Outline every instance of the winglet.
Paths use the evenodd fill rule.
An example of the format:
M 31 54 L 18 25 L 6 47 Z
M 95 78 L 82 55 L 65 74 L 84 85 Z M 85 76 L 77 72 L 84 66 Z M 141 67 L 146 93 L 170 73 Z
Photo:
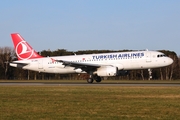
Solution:
M 27 42 L 19 35 L 21 34 L 15 33 L 11 34 L 11 35 L 14 46 L 15 51 L 18 58 L 18 60 L 24 60 L 38 58 L 42 58 L 42 56 L 40 56 Z

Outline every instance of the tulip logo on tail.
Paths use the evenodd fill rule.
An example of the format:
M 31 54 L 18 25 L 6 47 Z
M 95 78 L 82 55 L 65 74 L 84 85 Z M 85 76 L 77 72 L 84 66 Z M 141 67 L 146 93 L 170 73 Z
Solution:
M 18 58 L 23 59 L 27 59 L 31 58 L 34 53 L 34 50 L 30 47 L 29 47 L 28 43 L 25 42 L 27 41 L 22 41 L 18 43 L 16 47 L 16 51 Z

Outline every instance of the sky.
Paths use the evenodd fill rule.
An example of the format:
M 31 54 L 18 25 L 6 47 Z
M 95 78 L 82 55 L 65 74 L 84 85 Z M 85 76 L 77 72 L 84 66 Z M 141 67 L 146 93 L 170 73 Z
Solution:
M 69 51 L 88 50 L 122 50 L 126 49 L 131 50 L 142 50 L 146 49 L 153 50 L 168 50 L 173 51 L 180 55 L 180 0 L 2 0 L 0 6 L 0 39 L 1 37 L 0 47 L 13 47 L 10 35 L 12 33 L 20 33 L 23 37 L 36 51 L 49 50 L 65 49 Z

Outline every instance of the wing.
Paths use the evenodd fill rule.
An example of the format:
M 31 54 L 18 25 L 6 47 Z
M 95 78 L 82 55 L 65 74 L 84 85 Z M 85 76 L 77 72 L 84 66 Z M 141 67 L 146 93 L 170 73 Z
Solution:
M 87 72 L 96 70 L 97 68 L 101 67 L 101 65 L 95 64 L 85 63 L 73 62 L 62 60 L 55 60 L 55 61 L 63 63 L 61 64 L 67 66 L 75 67 L 75 69 L 79 69 L 78 68 L 82 69 L 82 70 Z

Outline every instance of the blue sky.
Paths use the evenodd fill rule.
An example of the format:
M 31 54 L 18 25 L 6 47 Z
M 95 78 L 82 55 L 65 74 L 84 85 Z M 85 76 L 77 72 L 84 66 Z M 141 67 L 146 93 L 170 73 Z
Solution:
M 148 48 L 150 50 L 167 50 L 174 51 L 180 56 L 180 7 L 180 0 L 3 0 L 0 5 L 0 27 L 1 47 L 8 46 L 13 47 L 10 35 L 12 33 L 20 33 L 36 51 L 64 49 L 69 51 L 88 50 L 92 50 L 96 49 L 101 50 L 122 50 L 126 49 L 133 50 L 140 50 Z

